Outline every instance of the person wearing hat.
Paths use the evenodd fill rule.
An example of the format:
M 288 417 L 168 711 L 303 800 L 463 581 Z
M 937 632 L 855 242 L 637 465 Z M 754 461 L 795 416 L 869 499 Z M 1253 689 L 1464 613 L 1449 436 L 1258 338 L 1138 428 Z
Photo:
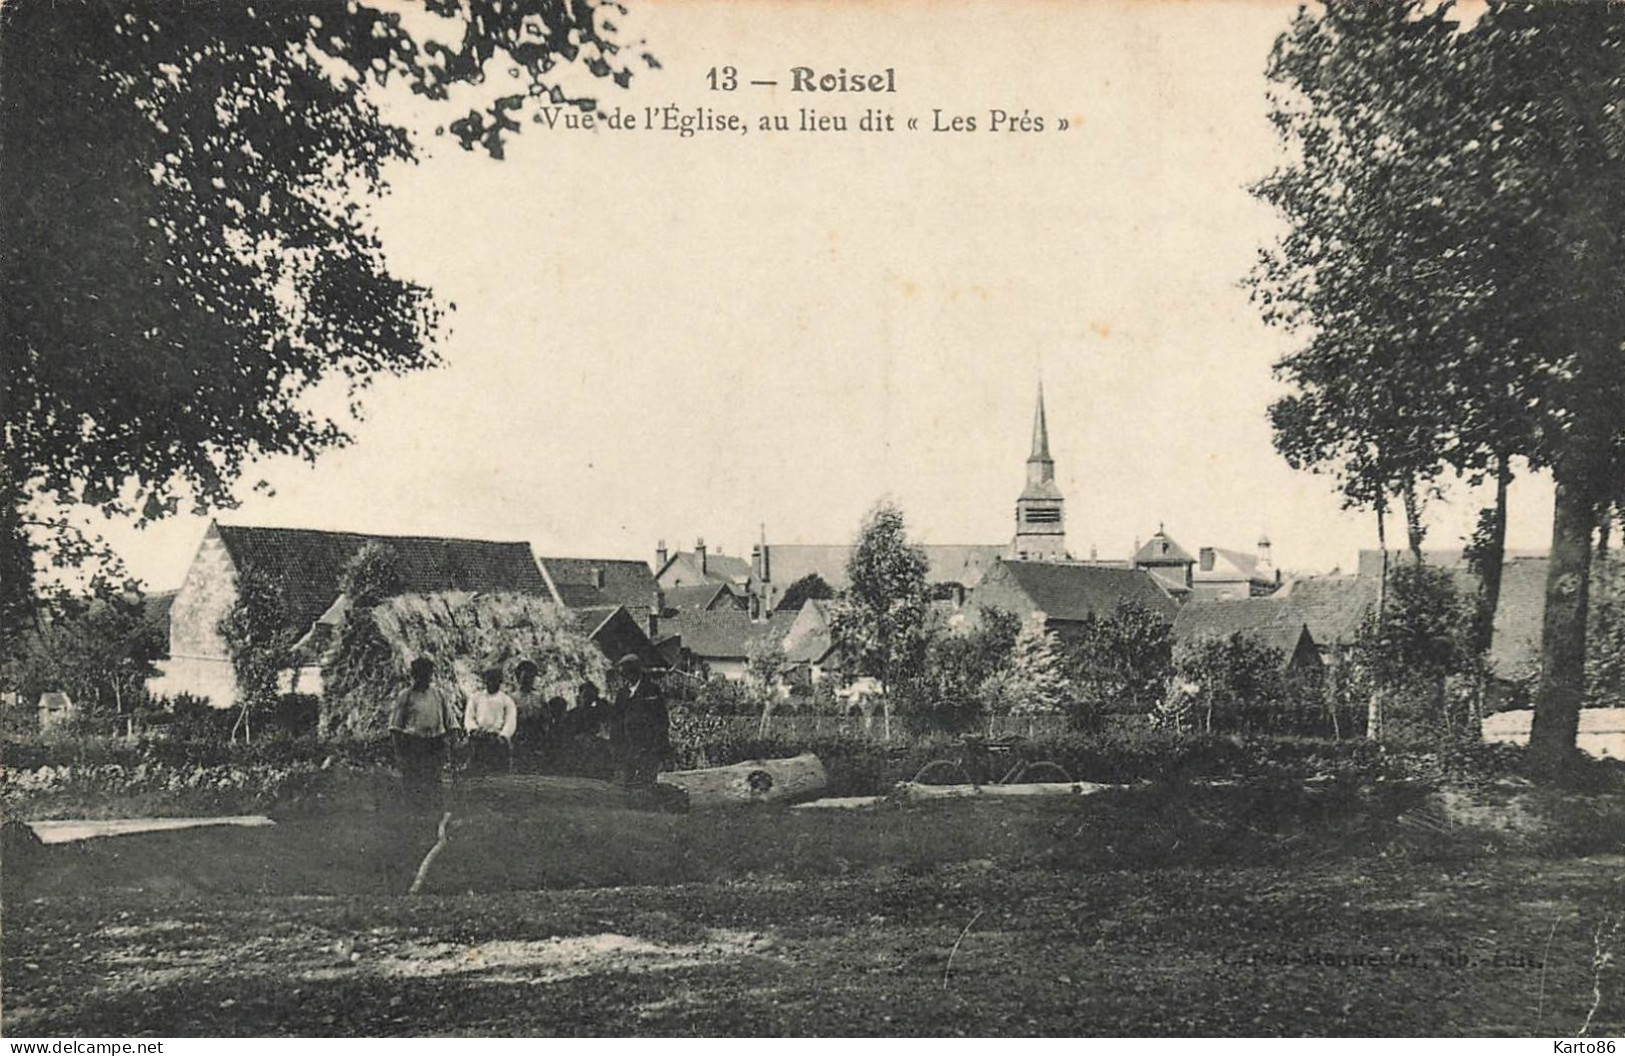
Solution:
M 484 689 L 471 694 L 465 714 L 465 729 L 470 738 L 470 761 L 472 768 L 479 772 L 508 771 L 512 769 L 512 740 L 517 724 L 517 706 L 512 697 L 502 691 L 503 673 L 501 667 L 491 667 L 483 675 Z
M 441 804 L 440 774 L 447 759 L 448 740 L 456 736 L 460 725 L 453 705 L 448 695 L 431 684 L 436 665 L 426 657 L 419 657 L 410 664 L 412 685 L 397 696 L 390 709 L 389 728 L 402 778 L 403 792 L 408 805 L 417 810 L 438 810 Z
M 648 676 L 639 657 L 628 653 L 616 663 L 620 685 L 616 694 L 611 730 L 611 741 L 617 765 L 618 777 L 624 785 L 638 793 L 654 793 L 658 771 L 669 752 L 669 718 L 666 703 L 656 681 Z

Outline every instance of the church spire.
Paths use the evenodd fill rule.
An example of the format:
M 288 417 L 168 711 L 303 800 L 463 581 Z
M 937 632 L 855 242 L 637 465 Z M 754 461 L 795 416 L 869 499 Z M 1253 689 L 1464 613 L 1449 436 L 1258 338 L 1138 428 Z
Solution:
M 1064 513 L 1064 499 L 1055 481 L 1055 469 L 1049 446 L 1042 383 L 1040 379 L 1033 424 L 1031 453 L 1026 463 L 1026 485 L 1016 503 L 1016 529 L 1011 555 L 1019 560 L 1066 560 Z
M 1049 449 L 1042 380 L 1038 384 L 1037 401 L 1033 425 L 1032 450 L 1028 461 L 1037 461 L 1048 462 L 1052 461 Z

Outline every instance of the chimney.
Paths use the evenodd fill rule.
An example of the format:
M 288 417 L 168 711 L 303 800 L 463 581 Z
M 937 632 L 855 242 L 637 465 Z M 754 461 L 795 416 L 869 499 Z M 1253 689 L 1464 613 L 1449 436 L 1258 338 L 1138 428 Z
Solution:
M 696 559 L 702 576 L 707 572 L 707 554 L 706 545 L 703 537 L 696 539 L 695 550 Z
M 667 562 L 668 558 L 668 552 L 665 539 L 659 539 L 655 553 L 656 561 L 656 566 L 655 570 L 657 574 L 663 569 Z
M 1257 544 L 1257 569 L 1263 573 L 1269 573 L 1274 569 L 1271 543 L 1267 535 L 1261 534 Z
M 1211 547 L 1200 547 L 1199 552 L 1200 571 L 1210 572 L 1214 569 L 1216 557 L 1215 548 Z

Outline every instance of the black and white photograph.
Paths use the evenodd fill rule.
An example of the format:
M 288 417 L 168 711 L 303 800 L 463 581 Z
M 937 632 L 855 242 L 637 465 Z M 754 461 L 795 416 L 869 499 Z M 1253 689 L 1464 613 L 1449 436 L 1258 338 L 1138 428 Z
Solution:
M 1525 0 L 0 0 L 0 1031 L 14 1052 L 164 1056 L 197 1039 L 850 1038 L 1159 1039 L 1523 1038 L 1572 1056 L 1607 1056 L 1625 1018 L 1625 1 Z

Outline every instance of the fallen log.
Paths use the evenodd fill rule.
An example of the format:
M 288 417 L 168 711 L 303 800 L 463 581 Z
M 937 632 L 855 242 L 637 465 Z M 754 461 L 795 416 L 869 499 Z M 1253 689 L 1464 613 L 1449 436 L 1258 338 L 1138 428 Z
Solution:
M 1087 795 L 1109 790 L 1122 788 L 1127 786 L 1081 782 L 1045 782 L 1002 785 L 993 784 L 977 786 L 969 784 L 933 785 L 910 782 L 901 782 L 894 788 L 893 797 L 900 800 L 929 800 L 967 798 L 1010 798 L 1040 796 L 1062 796 Z
M 886 801 L 886 796 L 858 796 L 856 797 L 830 797 L 816 799 L 794 805 L 790 809 L 800 811 L 820 809 L 863 809 L 876 806 Z
M 659 782 L 687 792 L 690 807 L 696 810 L 752 803 L 788 802 L 812 798 L 827 787 L 828 779 L 823 765 L 815 755 L 809 753 L 786 759 L 754 760 L 722 767 L 659 774 Z

